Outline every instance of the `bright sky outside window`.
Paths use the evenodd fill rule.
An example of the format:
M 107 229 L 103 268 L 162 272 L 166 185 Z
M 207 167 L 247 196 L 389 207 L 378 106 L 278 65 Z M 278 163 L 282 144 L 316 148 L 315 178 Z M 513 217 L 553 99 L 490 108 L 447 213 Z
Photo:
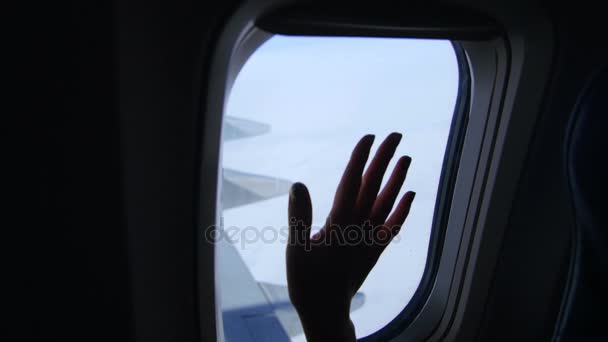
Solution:
M 382 140 L 393 131 L 403 133 L 404 137 L 389 168 L 388 175 L 400 155 L 410 155 L 413 160 L 402 194 L 407 190 L 416 190 L 417 196 L 404 228 L 384 253 L 353 301 L 351 316 L 359 337 L 366 336 L 382 328 L 400 313 L 414 294 L 424 271 L 435 203 L 442 164 L 458 89 L 458 68 L 454 49 L 449 41 L 408 39 L 289 37 L 275 36 L 260 47 L 246 63 L 234 83 L 225 112 L 223 142 L 222 216 L 224 233 L 217 248 L 218 276 L 226 340 L 251 341 L 265 340 L 263 336 L 271 336 L 276 340 L 305 341 L 304 336 L 287 297 L 284 254 L 287 234 L 287 199 L 289 186 L 296 181 L 304 182 L 310 190 L 313 203 L 313 231 L 320 228 L 328 214 L 338 182 L 355 143 L 365 134 L 371 133 L 377 136 L 372 153 Z

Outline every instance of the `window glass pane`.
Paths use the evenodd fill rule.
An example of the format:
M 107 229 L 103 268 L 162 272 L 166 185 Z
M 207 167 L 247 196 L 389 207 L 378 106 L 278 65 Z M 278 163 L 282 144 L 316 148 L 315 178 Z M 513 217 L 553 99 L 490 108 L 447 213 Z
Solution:
M 286 288 L 285 256 L 288 191 L 292 182 L 301 181 L 309 187 L 313 203 L 313 231 L 320 228 L 328 214 L 338 182 L 354 145 L 364 135 L 370 133 L 377 135 L 372 152 L 388 134 L 395 131 L 405 134 L 388 171 L 401 155 L 410 155 L 413 160 L 402 194 L 407 190 L 415 190 L 417 195 L 404 229 L 386 250 L 354 299 L 351 314 L 359 338 L 368 335 L 382 328 L 400 313 L 414 294 L 424 271 L 435 203 L 442 164 L 458 89 L 458 65 L 451 42 L 438 40 L 275 36 L 260 47 L 245 64 L 231 91 L 225 114 L 223 138 L 223 176 L 221 196 L 223 231 L 217 250 L 218 276 L 226 338 L 241 341 L 267 340 L 269 335 L 276 340 L 305 340 L 296 315 L 290 306 Z

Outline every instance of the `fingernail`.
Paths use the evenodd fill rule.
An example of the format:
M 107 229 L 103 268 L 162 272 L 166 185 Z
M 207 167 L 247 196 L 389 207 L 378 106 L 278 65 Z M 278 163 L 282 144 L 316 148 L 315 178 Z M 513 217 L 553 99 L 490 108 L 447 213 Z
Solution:
M 411 199 L 411 201 L 412 203 L 416 195 L 416 192 L 412 192 Z
M 289 194 L 290 194 L 290 200 L 293 201 L 301 195 L 304 190 L 304 186 L 303 183 L 299 182 L 297 182 L 292 184 Z
M 393 132 L 392 134 L 391 132 L 391 139 L 394 139 L 398 144 L 402 138 L 402 134 L 397 132 Z
M 363 139 L 364 139 L 365 142 L 371 144 L 375 139 L 375 135 L 371 134 L 367 134 L 369 135 L 365 135 Z
M 409 167 L 409 164 L 410 166 L 412 160 L 411 157 L 407 156 L 403 156 L 402 159 L 405 167 Z

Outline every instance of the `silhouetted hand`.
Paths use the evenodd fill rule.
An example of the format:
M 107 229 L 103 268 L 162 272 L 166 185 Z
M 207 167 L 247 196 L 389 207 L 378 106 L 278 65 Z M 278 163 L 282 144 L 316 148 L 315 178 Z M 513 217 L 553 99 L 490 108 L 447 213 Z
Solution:
M 409 192 L 400 200 L 395 211 L 388 217 L 406 176 L 411 159 L 406 156 L 400 158 L 385 188 L 378 194 L 384 173 L 401 139 L 401 134 L 393 133 L 382 143 L 364 175 L 362 175 L 374 138 L 373 134 L 363 137 L 355 148 L 338 187 L 330 213 L 325 225 L 318 233 L 311 237 L 312 207 L 308 189 L 301 183 L 294 184 L 291 189 L 289 203 L 289 241 L 286 252 L 287 276 L 290 299 L 297 311 L 308 341 L 355 341 L 355 331 L 349 316 L 351 300 L 379 258 L 385 247 L 398 232 L 409 212 L 415 193 Z

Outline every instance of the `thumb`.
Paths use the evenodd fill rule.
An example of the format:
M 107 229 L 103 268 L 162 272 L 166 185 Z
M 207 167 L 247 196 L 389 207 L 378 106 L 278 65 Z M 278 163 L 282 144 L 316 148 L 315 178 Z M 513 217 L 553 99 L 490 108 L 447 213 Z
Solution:
M 288 210 L 289 222 L 289 245 L 305 246 L 309 242 L 310 236 L 310 230 L 312 222 L 312 208 L 310 196 L 308 190 L 304 184 L 298 182 L 293 184 L 290 190 Z

